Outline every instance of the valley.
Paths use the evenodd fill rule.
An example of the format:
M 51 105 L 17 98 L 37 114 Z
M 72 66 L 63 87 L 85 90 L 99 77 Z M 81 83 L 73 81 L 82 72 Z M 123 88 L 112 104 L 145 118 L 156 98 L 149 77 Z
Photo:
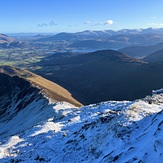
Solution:
M 17 42 L 21 42 L 21 47 L 6 47 L 0 49 L 0 65 L 4 66 L 7 65 L 25 69 L 37 74 L 60 85 L 69 91 L 80 103 L 85 104 L 97 103 L 102 101 L 113 100 L 133 100 L 144 97 L 146 95 L 150 95 L 152 90 L 162 88 L 163 79 L 162 77 L 163 65 L 160 59 L 163 47 L 161 42 L 162 36 L 162 29 L 156 31 L 153 29 L 145 29 L 141 31 L 131 30 L 112 32 L 114 31 L 86 31 L 75 33 L 61 33 L 53 36 L 47 35 L 25 36 L 11 38 L 7 40 L 14 40 L 18 39 Z M 108 40 L 115 43 L 118 37 L 120 43 L 116 44 L 120 48 L 123 43 L 124 48 L 115 50 L 115 46 L 107 41 Z M 84 41 L 86 45 L 90 45 L 89 47 L 71 46 Z M 123 37 L 128 37 L 128 41 L 125 43 Z M 143 42 L 136 43 L 139 39 L 146 42 Z M 158 50 L 159 56 L 155 55 Z M 150 55 L 153 56 L 150 62 Z M 105 45 L 110 48 L 107 50 Z M 102 43 L 105 39 L 105 44 Z M 100 44 L 96 43 L 100 41 Z
M 52 35 L 15 36 L 11 39 L 9 36 L 5 35 L 5 46 L 0 46 L 0 162 L 5 163 L 26 163 L 24 162 L 38 163 L 43 162 L 58 163 L 62 162 L 67 163 L 85 162 L 106 163 L 110 162 L 123 163 L 134 163 L 149 162 L 153 163 L 157 160 L 158 163 L 162 161 L 162 129 L 163 95 L 162 91 L 163 83 L 163 44 L 162 29 L 159 33 L 152 29 L 145 29 L 141 31 L 133 30 L 109 31 L 86 31 L 74 33 L 63 33 Z
M 143 0 L 134 1 L 128 0 L 101 0 L 62 0 L 58 1 L 52 0 L 2 0 L 0 3 L 0 55 L 0 163 L 163 163 L 163 15 L 163 1 Z

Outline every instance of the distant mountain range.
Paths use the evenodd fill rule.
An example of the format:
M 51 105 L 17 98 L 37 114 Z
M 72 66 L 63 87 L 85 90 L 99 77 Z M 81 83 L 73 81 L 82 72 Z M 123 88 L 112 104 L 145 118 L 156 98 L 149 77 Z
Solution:
M 100 49 L 104 49 L 109 48 L 113 49 L 124 48 L 124 47 L 136 45 L 137 46 L 146 46 L 153 45 L 158 43 L 163 42 L 163 29 L 156 29 L 148 28 L 150 29 L 145 29 L 133 30 L 127 29 L 116 31 L 109 30 L 101 31 L 86 31 L 74 33 L 60 33 L 55 35 L 49 36 L 49 34 L 46 38 L 46 36 L 38 37 L 38 39 L 35 38 L 35 41 L 47 42 L 58 41 L 65 41 L 70 43 L 69 47 L 78 48 L 87 48 L 92 49 L 90 48 Z
M 82 40 L 88 40 L 95 39 L 106 38 L 106 39 L 112 36 L 122 35 L 136 35 L 143 34 L 141 35 L 152 34 L 163 34 L 163 28 L 157 29 L 149 28 L 147 29 L 125 29 L 117 31 L 110 30 L 98 31 L 93 31 L 89 30 L 81 32 L 71 33 L 67 33 L 65 32 L 56 34 L 56 35 L 51 36 L 47 36 L 47 38 L 39 39 L 39 41 L 46 41 L 63 40 L 67 41 Z
M 29 34 L 10 34 L 12 38 L 12 36 L 17 39 L 15 40 L 11 38 L 5 35 L 7 41 L 7 37 L 8 37 L 8 41 L 6 42 L 5 43 L 1 35 L 0 38 L 0 42 L 3 40 L 3 44 L 1 44 L 1 46 L 8 47 L 20 46 L 20 40 L 24 42 L 27 41 L 27 42 L 31 41 L 40 42 L 47 42 L 54 43 L 59 41 L 60 42 L 66 42 L 66 48 L 73 49 L 89 49 L 98 50 L 111 49 L 115 50 L 120 49 L 127 47 L 134 46 L 152 46 L 161 42 L 163 42 L 163 28 L 156 29 L 152 28 L 147 28 L 149 29 L 126 29 L 115 31 L 112 30 L 96 31 L 87 30 L 85 31 L 73 33 L 68 33 L 64 32 L 56 34 L 50 34 L 48 32 L 46 36 L 46 34 L 39 34 L 35 35 Z

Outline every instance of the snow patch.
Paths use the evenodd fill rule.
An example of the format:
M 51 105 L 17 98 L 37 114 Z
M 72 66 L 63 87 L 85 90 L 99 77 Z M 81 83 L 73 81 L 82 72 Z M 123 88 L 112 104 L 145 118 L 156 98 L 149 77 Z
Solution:
M 152 97 L 134 101 L 111 101 L 94 104 L 80 108 L 77 108 L 70 104 L 64 102 L 54 103 L 44 103 L 43 101 L 39 101 L 28 106 L 28 108 L 22 110 L 14 117 L 8 121 L 2 122 L 0 124 L 0 131 L 1 135 L 0 146 L 0 162 L 42 162 L 59 163 L 63 162 L 68 163 L 85 162 L 83 163 L 100 162 L 102 163 L 115 162 L 119 163 L 126 162 L 130 163 L 135 162 L 149 162 L 151 163 L 162 162 L 163 158 L 163 119 L 162 121 L 163 113 L 163 94 L 154 94 Z M 18 128 L 16 132 L 10 127 L 18 124 Z M 26 117 L 24 122 L 22 118 Z M 5 129 L 1 129 L 3 125 Z M 43 103 L 44 107 L 42 108 Z

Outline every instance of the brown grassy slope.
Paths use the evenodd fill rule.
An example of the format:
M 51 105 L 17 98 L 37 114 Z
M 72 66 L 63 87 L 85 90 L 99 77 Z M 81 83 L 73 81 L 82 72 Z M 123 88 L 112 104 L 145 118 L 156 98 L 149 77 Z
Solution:
M 55 101 L 65 101 L 70 103 L 74 105 L 79 107 L 83 105 L 82 104 L 72 97 L 71 93 L 69 92 L 65 89 L 57 84 L 46 79 L 40 76 L 26 70 L 18 69 L 19 68 L 14 68 L 7 66 L 2 66 L 4 67 L 0 67 L 0 72 L 2 72 L 12 76 L 14 76 L 16 75 L 29 81 L 36 86 L 39 86 L 43 91 L 46 95 Z

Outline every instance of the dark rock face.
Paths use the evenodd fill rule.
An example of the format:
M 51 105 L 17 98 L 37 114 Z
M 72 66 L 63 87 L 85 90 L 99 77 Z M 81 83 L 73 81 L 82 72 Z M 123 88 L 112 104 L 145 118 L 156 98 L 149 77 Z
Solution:
M 23 79 L 18 77 L 19 76 L 14 76 L 12 77 L 2 73 L 0 73 L 0 117 L 11 118 L 18 112 L 23 109 L 28 105 L 34 101 L 39 100 L 44 95 L 40 94 L 39 95 L 40 90 L 36 88 L 31 86 L 31 83 Z M 12 107 L 12 111 L 11 109 Z M 14 108 L 14 112 L 13 110 Z

